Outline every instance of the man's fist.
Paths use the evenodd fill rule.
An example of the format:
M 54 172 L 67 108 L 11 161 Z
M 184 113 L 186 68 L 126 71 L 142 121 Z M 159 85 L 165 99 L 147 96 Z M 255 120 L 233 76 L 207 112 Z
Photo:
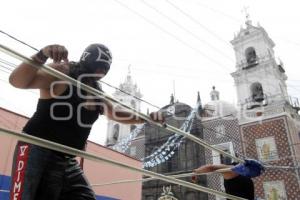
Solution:
M 41 50 L 42 53 L 45 57 L 53 59 L 53 60 L 55 63 L 59 62 L 63 60 L 63 61 L 68 62 L 68 53 L 67 49 L 63 46 L 55 44 L 53 45 L 49 45 L 45 47 L 42 49 Z

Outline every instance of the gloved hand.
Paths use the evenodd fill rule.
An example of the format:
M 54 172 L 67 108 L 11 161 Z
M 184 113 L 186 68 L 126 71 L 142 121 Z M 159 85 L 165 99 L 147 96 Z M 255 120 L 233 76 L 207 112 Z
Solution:
M 265 170 L 264 166 L 259 161 L 252 159 L 246 159 L 245 162 L 235 166 L 232 168 L 230 169 L 234 172 L 240 175 L 245 176 L 251 178 L 256 177 L 261 175 Z

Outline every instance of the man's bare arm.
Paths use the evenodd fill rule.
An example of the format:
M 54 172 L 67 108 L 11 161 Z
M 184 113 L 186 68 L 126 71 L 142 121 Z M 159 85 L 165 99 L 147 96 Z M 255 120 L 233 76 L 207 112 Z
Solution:
M 21 63 L 11 74 L 9 78 L 9 82 L 14 86 L 18 88 L 25 89 L 46 89 L 50 87 L 50 85 L 56 78 L 44 72 L 40 69 L 36 68 L 29 64 L 25 63 Z M 53 64 L 52 67 L 58 70 L 62 71 L 61 66 L 63 65 L 58 63 L 62 60 L 67 61 L 67 57 L 68 53 L 64 46 L 57 45 L 50 45 L 45 47 L 36 54 L 32 56 L 33 61 L 39 64 L 44 64 L 48 58 L 52 58 L 56 64 Z
M 137 115 L 131 112 L 123 110 L 114 105 L 109 102 L 105 100 L 104 99 L 105 105 L 104 114 L 111 120 L 126 124 L 136 124 L 145 123 L 145 120 Z M 154 112 L 150 114 L 150 118 L 154 121 L 161 123 L 165 123 L 163 122 L 165 121 L 160 112 Z
M 205 165 L 198 168 L 194 170 L 193 169 L 194 173 L 204 173 L 213 172 L 220 169 L 232 168 L 234 166 L 230 165 L 218 164 L 219 165 L 208 164 L 210 165 Z M 238 174 L 232 171 L 228 171 L 226 172 L 221 172 L 225 180 L 226 179 L 230 179 L 234 178 L 238 176 Z

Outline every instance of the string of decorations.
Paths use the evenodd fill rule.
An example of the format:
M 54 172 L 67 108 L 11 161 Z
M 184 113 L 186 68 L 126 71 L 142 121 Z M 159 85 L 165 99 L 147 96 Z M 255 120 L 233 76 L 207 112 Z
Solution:
M 131 132 L 130 133 L 127 137 L 123 138 L 120 142 L 116 143 L 112 148 L 113 149 L 123 153 L 125 153 L 125 152 L 129 147 L 131 145 L 131 141 L 139 135 L 145 128 L 145 124 L 139 124 L 141 125 L 137 125 L 135 129 Z
M 154 167 L 169 160 L 175 153 L 175 152 L 180 146 L 183 141 L 184 137 L 184 136 L 177 134 L 173 134 L 173 135 L 169 137 L 167 141 L 160 147 L 150 155 L 140 160 L 143 161 L 143 168 L 149 168 Z M 190 132 L 195 117 L 201 104 L 197 104 L 195 108 L 191 111 L 189 115 L 180 128 L 182 130 L 186 132 Z
M 120 152 L 125 153 L 128 148 L 130 147 L 131 143 L 131 141 L 137 137 L 141 132 L 145 130 L 145 127 L 146 123 L 141 125 L 136 126 L 136 128 L 131 132 L 130 132 L 128 136 L 124 138 L 113 146 L 112 145 L 112 149 L 113 149 Z M 188 116 L 187 119 L 184 120 L 185 124 L 188 123 L 189 123 L 190 120 Z M 176 141 L 175 135 L 177 134 L 173 135 L 173 138 L 169 138 L 168 140 L 175 139 Z M 181 113 L 180 111 L 179 113 Z

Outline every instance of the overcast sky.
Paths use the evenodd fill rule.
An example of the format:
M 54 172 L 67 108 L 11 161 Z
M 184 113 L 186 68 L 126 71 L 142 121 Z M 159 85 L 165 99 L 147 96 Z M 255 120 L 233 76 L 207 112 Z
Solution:
M 213 84 L 220 91 L 221 99 L 236 104 L 236 92 L 233 80 L 230 73 L 235 71 L 235 61 L 233 48 L 230 43 L 234 35 L 245 22 L 245 15 L 242 11 L 244 7 L 249 7 L 248 11 L 255 26 L 259 22 L 265 29 L 276 44 L 275 53 L 283 61 L 289 81 L 287 82 L 290 95 L 300 97 L 300 86 L 298 57 L 300 52 L 300 31 L 299 24 L 300 14 L 299 10 L 300 4 L 297 0 L 276 1 L 266 0 L 154 0 L 71 0 L 64 1 L 60 0 L 33 0 L 21 1 L 12 0 L 2 2 L 0 15 L 1 23 L 0 30 L 7 32 L 37 48 L 41 48 L 46 45 L 55 43 L 65 45 L 69 51 L 70 60 L 78 60 L 84 48 L 91 43 L 103 43 L 111 49 L 113 56 L 113 62 L 110 72 L 103 80 L 117 86 L 124 80 L 128 71 L 128 66 L 131 65 L 131 75 L 141 90 L 144 99 L 156 105 L 161 107 L 169 103 L 170 95 L 173 91 L 173 82 L 175 82 L 175 96 L 179 101 L 194 106 L 198 90 L 204 103 L 209 101 L 209 93 Z M 0 71 L 0 106 L 28 116 L 32 116 L 38 96 L 37 91 L 24 91 L 10 87 L 7 83 L 7 73 Z M 102 116 L 96 124 L 90 139 L 103 144 L 106 133 L 106 119 Z M 0 34 L 0 42 L 28 56 L 34 54 L 33 50 L 11 39 L 4 35 Z M 17 64 L 19 62 L 9 58 L 1 53 L 0 58 L 5 59 Z M 112 93 L 112 89 L 104 87 L 105 92 Z M 155 109 L 145 105 L 141 111 L 145 112 L 146 108 Z M 1 66 L 0 70 L 6 70 Z

